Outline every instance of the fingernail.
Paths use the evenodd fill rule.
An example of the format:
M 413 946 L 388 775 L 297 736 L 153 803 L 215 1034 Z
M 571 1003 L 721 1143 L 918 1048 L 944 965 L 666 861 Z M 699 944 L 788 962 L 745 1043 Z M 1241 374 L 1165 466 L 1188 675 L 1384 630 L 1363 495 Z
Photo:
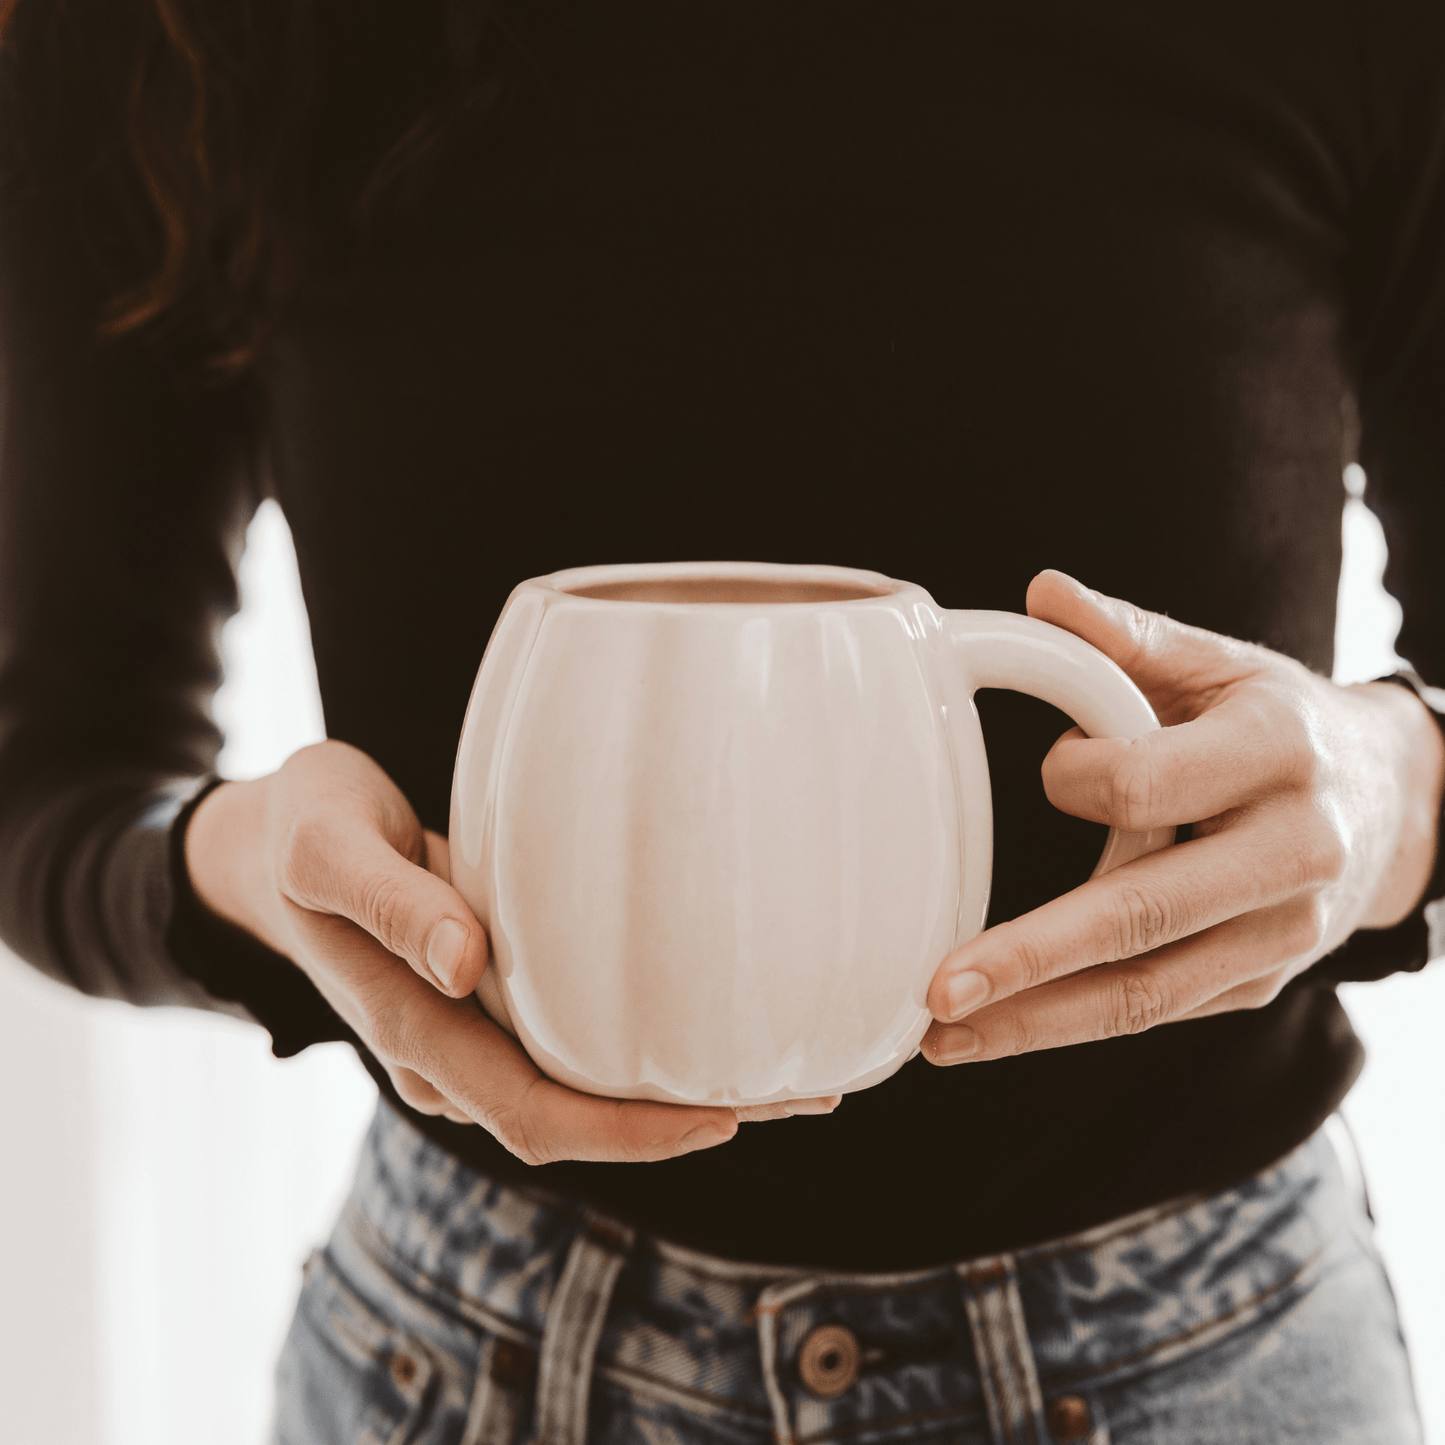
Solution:
M 832 1096 L 818 1099 L 793 1100 L 788 1103 L 788 1111 L 794 1115 L 827 1115 L 834 1111 L 841 1100 L 841 1096 Z
M 444 918 L 433 928 L 427 944 L 426 953 L 426 965 L 445 987 L 452 988 L 457 971 L 462 961 L 467 941 L 467 930 L 461 923 L 449 918 Z
M 975 1031 L 965 1026 L 958 1026 L 948 1029 L 937 1049 L 934 1056 L 937 1063 L 944 1066 L 961 1062 L 979 1053 L 980 1043 L 979 1037 Z
M 680 1141 L 686 1150 L 697 1150 L 716 1146 L 730 1140 L 736 1131 L 736 1126 L 731 1129 L 722 1124 L 710 1123 L 702 1125 L 691 1131 Z
M 949 1020 L 959 1019 L 982 1005 L 988 997 L 991 986 L 987 976 L 973 971 L 962 971 L 951 976 L 945 986 L 945 993 Z

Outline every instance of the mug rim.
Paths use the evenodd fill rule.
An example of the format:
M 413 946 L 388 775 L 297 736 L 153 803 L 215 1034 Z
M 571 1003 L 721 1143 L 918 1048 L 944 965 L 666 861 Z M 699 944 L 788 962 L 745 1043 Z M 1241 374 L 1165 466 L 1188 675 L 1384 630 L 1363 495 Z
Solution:
M 921 590 L 916 585 L 874 571 L 828 564 L 804 564 L 726 560 L 709 560 L 602 564 L 564 569 L 523 583 L 573 605 L 642 607 L 695 610 L 723 608 L 746 609 L 860 608 L 895 602 L 904 594 Z M 577 588 L 669 581 L 755 581 L 761 583 L 821 584 L 864 589 L 865 596 L 803 600 L 736 600 L 688 601 L 586 596 Z

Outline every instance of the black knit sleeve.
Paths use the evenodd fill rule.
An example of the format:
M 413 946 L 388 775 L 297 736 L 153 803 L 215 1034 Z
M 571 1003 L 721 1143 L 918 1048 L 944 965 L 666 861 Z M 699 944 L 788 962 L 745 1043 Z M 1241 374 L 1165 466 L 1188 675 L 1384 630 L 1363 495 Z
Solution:
M 256 458 L 262 411 L 256 383 L 207 386 L 150 340 L 100 340 L 100 322 L 116 276 L 129 270 L 132 224 L 109 200 L 107 147 L 118 145 L 112 62 L 93 50 L 96 83 L 89 86 L 60 6 L 21 3 L 0 56 L 0 938 L 32 966 L 84 992 L 144 1004 L 182 1004 L 262 1018 L 288 1052 L 315 1037 L 338 1037 L 340 1026 L 299 969 L 205 914 L 177 869 L 177 819 L 216 759 L 221 741 L 209 708 L 219 678 L 218 629 L 237 606 L 235 566 L 258 495 Z
M 1359 192 L 1355 266 L 1352 276 L 1361 427 L 1360 458 L 1367 476 L 1366 501 L 1381 520 L 1389 550 L 1384 586 L 1402 605 L 1403 623 L 1395 648 L 1410 668 L 1390 680 L 1414 687 L 1439 720 L 1445 696 L 1445 446 L 1445 27 L 1436 15 L 1423 28 L 1413 10 L 1383 35 L 1374 54 L 1369 86 L 1372 126 L 1369 173 Z M 1361 930 L 1316 968 L 1339 981 L 1375 979 L 1400 970 L 1417 970 L 1445 951 L 1445 850 L 1440 850 L 1426 891 L 1411 915 L 1393 928 Z

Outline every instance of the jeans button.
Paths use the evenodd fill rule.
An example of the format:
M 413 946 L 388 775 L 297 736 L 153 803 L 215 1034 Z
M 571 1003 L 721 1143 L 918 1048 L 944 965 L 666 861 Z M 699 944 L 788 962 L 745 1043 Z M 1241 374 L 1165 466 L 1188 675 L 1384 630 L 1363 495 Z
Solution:
M 1081 1440 L 1089 1433 L 1091 1426 L 1090 1412 L 1087 1402 L 1079 1396 L 1068 1395 L 1057 1398 L 1048 1409 L 1047 1422 L 1051 1432 L 1060 1445 L 1068 1445 Z
M 798 1358 L 798 1371 L 803 1385 L 811 1394 L 823 1399 L 833 1399 L 845 1392 L 858 1378 L 860 1353 L 857 1339 L 849 1329 L 836 1325 L 825 1325 L 814 1329 L 804 1340 Z

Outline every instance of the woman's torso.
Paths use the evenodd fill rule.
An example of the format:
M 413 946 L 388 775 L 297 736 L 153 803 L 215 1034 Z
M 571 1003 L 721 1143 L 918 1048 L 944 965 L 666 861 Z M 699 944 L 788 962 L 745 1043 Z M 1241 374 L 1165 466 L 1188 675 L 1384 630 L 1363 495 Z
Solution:
M 1371 78 L 1347 7 L 904 3 L 672 6 L 653 0 L 597 7 L 547 0 L 518 8 L 510 117 L 448 161 L 418 219 L 386 236 L 355 273 L 313 273 L 265 363 L 272 475 L 297 543 L 329 733 L 369 752 L 403 788 L 428 826 L 445 830 L 453 755 L 468 692 L 495 616 L 517 580 L 577 564 L 673 558 L 756 558 L 863 566 L 921 583 L 945 606 L 1021 609 L 1030 576 L 1056 566 L 1109 593 L 1330 670 L 1340 550 L 1341 466 L 1356 455 L 1362 368 L 1389 366 L 1399 307 L 1364 263 Z M 647 1166 L 563 1163 L 528 1172 L 480 1130 L 417 1120 L 467 1160 L 504 1178 L 526 1175 L 666 1237 L 731 1257 L 876 1269 L 926 1265 L 1058 1235 L 1177 1194 L 1221 1186 L 1278 1157 L 1320 1125 L 1359 1071 L 1360 1051 L 1328 984 L 1302 979 L 1266 1008 L 1008 1061 L 940 1071 L 921 1060 L 827 1116 L 745 1127 L 727 1147 Z M 1081 882 L 1098 850 L 1099 832 L 1048 807 L 1037 766 L 1065 720 L 1032 701 L 998 693 L 980 698 L 996 795 L 995 922 Z M 384 107 L 411 82 L 397 15 L 377 7 L 347 25 L 375 93 L 324 91 L 310 162 L 319 181 L 354 170 L 363 144 L 348 107 Z

